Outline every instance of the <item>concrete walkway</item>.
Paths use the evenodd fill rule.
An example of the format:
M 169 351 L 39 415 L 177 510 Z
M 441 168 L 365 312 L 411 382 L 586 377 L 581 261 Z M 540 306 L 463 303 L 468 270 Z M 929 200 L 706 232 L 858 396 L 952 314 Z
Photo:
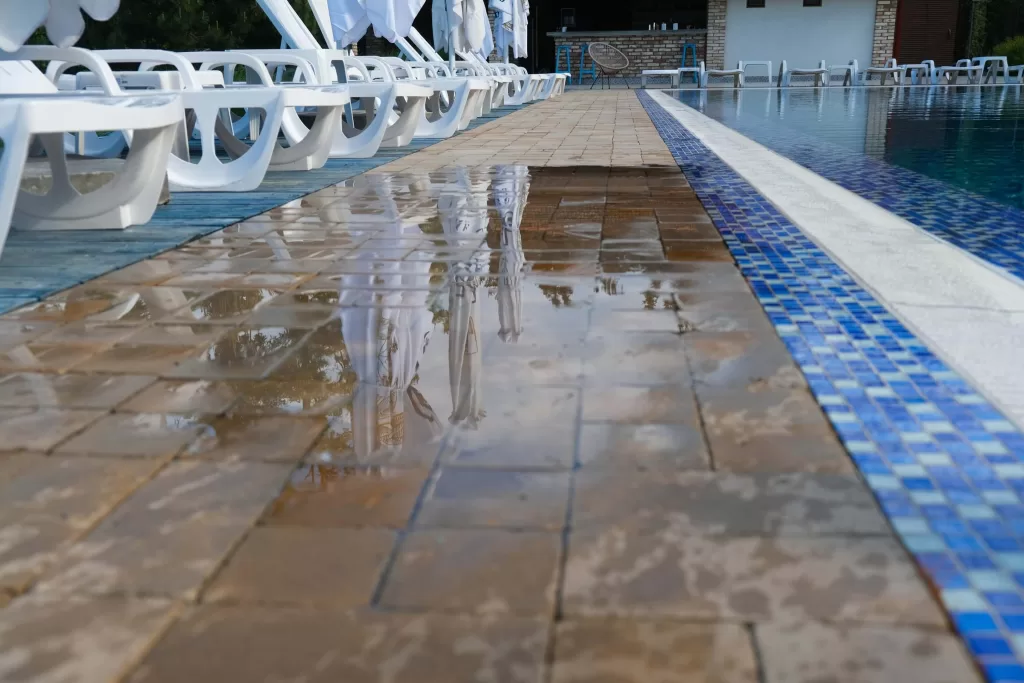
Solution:
M 866 489 L 696 197 L 632 92 L 568 93 L 216 234 L 0 318 L 0 519 L 0 653 L 0 679 L 7 681 L 466 683 L 788 683 L 917 681 L 962 683 L 979 679 L 937 604 Z

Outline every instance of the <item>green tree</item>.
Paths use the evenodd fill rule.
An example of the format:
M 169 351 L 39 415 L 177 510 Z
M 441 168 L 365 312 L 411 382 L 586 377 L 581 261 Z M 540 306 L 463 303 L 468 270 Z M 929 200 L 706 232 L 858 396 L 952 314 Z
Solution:
M 87 27 L 80 46 L 93 49 L 140 48 L 163 49 L 177 51 L 202 50 L 221 50 L 239 48 L 278 48 L 281 40 L 279 34 L 261 9 L 251 0 L 148 0 L 122 3 L 120 10 L 109 22 L 87 21 Z M 308 5 L 304 0 L 292 0 L 293 5 L 316 35 L 320 34 Z

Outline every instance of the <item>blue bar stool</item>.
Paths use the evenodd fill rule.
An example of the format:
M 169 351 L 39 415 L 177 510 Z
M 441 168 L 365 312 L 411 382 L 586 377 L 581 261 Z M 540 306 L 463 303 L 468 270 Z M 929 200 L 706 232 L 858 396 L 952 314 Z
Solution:
M 595 80 L 597 77 L 596 66 L 591 58 L 591 63 L 589 67 L 584 66 L 588 55 L 589 44 L 583 43 L 581 46 L 580 67 L 579 72 L 578 84 L 582 85 L 584 75 L 592 76 Z
M 687 68 L 687 56 L 692 54 L 692 63 L 690 66 L 696 69 L 698 65 L 697 46 L 691 43 L 682 43 L 682 53 L 681 68 Z M 695 70 L 692 74 L 695 83 L 699 79 Z
M 569 76 L 568 80 L 571 84 L 572 77 L 571 68 L 571 47 L 568 45 L 558 45 L 556 53 L 556 60 L 555 73 L 558 74 L 563 73 Z M 564 69 L 562 66 L 563 55 L 565 64 Z

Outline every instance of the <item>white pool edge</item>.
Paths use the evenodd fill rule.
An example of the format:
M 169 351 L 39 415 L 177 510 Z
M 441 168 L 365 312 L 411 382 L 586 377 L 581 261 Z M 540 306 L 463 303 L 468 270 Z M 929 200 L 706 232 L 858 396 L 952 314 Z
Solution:
M 1024 343 L 1024 281 L 939 238 L 688 107 L 666 93 L 648 91 L 653 100 L 756 189 L 906 325 L 938 356 L 960 373 L 1019 426 L 1024 428 L 1024 364 L 1020 358 Z

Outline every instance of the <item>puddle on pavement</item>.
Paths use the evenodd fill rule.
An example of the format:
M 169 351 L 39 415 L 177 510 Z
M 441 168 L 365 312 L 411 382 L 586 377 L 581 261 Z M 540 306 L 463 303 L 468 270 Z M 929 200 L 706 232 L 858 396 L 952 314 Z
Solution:
M 26 326 L 40 323 L 82 326 L 90 321 L 127 326 L 133 351 L 116 367 L 119 347 L 103 346 L 104 334 L 96 333 L 95 356 L 104 356 L 104 372 L 158 374 L 173 381 L 141 405 L 167 404 L 183 410 L 179 387 L 199 383 L 216 397 L 231 397 L 229 415 L 324 416 L 329 425 L 306 459 L 322 466 L 424 467 L 441 455 L 454 465 L 543 469 L 572 467 L 587 385 L 676 383 L 688 376 L 682 333 L 696 328 L 677 311 L 681 295 L 709 289 L 731 295 L 746 288 L 683 175 L 673 169 L 541 168 L 510 165 L 489 168 L 453 168 L 427 174 L 368 174 L 325 190 L 153 260 L 8 316 L 22 324 L 10 332 L 19 341 Z M 21 367 L 46 369 L 47 353 L 73 363 L 51 349 L 22 344 L 11 350 Z M 651 428 L 630 433 L 655 435 L 658 449 L 677 430 Z M 152 356 L 174 359 L 172 368 L 153 364 Z M 57 348 L 64 336 L 48 331 Z M 89 368 L 89 355 L 76 363 Z

